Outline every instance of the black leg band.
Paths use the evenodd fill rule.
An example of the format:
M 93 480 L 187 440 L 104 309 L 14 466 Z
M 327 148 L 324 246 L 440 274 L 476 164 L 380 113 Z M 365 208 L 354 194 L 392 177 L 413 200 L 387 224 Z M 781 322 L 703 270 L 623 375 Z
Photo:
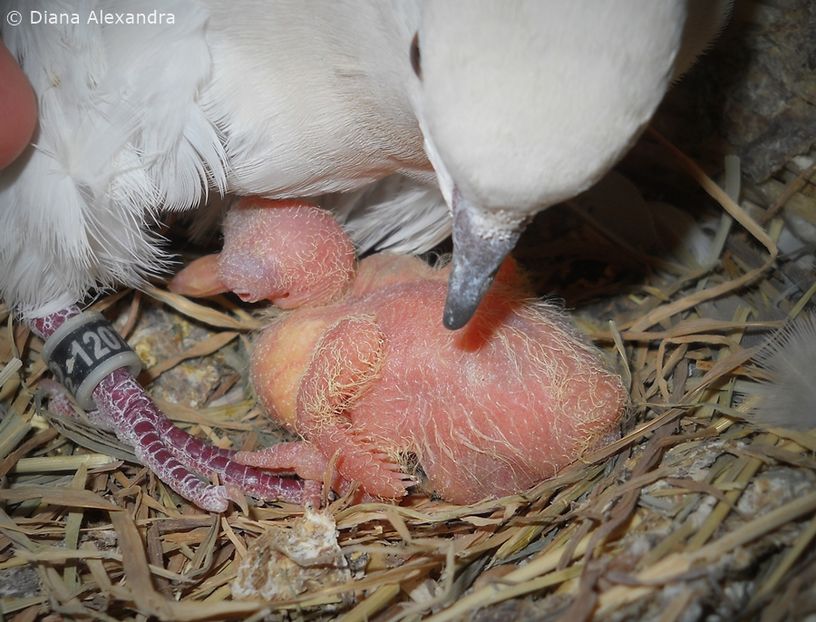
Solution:
M 79 404 L 86 410 L 92 410 L 96 408 L 92 395 L 94 389 L 105 376 L 119 368 L 128 367 L 135 376 L 142 368 L 141 361 L 136 354 L 114 329 L 105 317 L 98 313 L 82 313 L 69 319 L 48 338 L 44 346 L 43 355 L 55 377 L 75 396 Z

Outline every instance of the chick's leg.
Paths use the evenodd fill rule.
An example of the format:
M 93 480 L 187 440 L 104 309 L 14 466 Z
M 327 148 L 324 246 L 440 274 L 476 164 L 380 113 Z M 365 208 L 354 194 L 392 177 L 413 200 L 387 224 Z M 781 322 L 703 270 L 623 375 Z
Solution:
M 97 418 L 111 426 L 119 438 L 133 446 L 137 457 L 175 491 L 204 509 L 212 511 L 226 511 L 229 498 L 239 490 L 267 499 L 281 498 L 294 502 L 302 501 L 303 483 L 292 479 L 280 478 L 234 461 L 231 452 L 210 446 L 175 427 L 159 409 L 127 369 L 117 368 L 105 375 L 92 390 L 92 397 L 98 409 Z M 79 309 L 73 306 L 30 322 L 33 330 L 46 340 L 57 332 L 67 321 L 80 315 Z M 225 485 L 215 486 L 202 479 L 197 473 L 209 474 L 217 473 Z M 70 343 L 76 350 L 76 339 Z M 78 355 L 73 355 L 73 362 L 78 361 Z

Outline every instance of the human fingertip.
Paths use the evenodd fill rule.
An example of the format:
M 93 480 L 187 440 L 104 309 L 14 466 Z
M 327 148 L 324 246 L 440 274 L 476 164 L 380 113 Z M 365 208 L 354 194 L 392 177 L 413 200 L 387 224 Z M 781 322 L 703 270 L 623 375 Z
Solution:
M 8 166 L 21 154 L 31 141 L 37 123 L 37 101 L 31 85 L 14 58 L 2 42 L 0 42 L 0 169 Z

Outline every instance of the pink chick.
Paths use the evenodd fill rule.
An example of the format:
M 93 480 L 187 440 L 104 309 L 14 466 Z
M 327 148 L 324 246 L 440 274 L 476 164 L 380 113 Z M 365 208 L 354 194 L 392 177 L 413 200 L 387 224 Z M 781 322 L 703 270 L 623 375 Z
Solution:
M 415 257 L 380 254 L 365 258 L 356 266 L 351 242 L 329 213 L 304 204 L 247 199 L 226 217 L 223 253 L 196 260 L 175 278 L 171 287 L 182 294 L 203 295 L 232 290 L 248 301 L 267 299 L 290 312 L 282 314 L 258 337 L 252 357 L 251 377 L 262 405 L 274 417 L 305 440 L 279 444 L 257 452 L 238 452 L 235 459 L 248 465 L 295 472 L 306 480 L 322 481 L 331 469 L 333 487 L 343 491 L 355 482 L 370 496 L 389 499 L 401 498 L 415 481 L 408 464 L 419 464 L 426 475 L 428 488 L 452 503 L 466 503 L 519 492 L 551 476 L 614 433 L 628 399 L 620 378 L 606 369 L 600 353 L 584 341 L 560 311 L 535 299 L 511 261 L 505 263 L 471 324 L 456 333 L 445 329 L 439 319 L 445 302 L 449 266 L 434 269 Z

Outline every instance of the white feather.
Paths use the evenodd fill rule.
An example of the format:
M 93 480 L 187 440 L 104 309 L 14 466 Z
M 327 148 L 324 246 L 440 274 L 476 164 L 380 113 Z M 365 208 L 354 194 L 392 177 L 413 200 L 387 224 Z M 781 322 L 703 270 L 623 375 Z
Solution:
M 225 157 L 216 126 L 208 120 L 197 101 L 199 91 L 210 77 L 211 63 L 203 33 L 208 15 L 192 1 L 174 0 L 164 3 L 164 9 L 184 17 L 174 24 L 104 27 L 84 19 L 92 10 L 121 8 L 121 2 L 94 0 L 67 2 L 42 1 L 7 3 L 6 9 L 82 15 L 80 24 L 61 23 L 25 28 L 4 27 L 3 40 L 20 61 L 38 95 L 40 125 L 32 148 L 12 167 L 0 173 L 0 266 L 0 292 L 25 316 L 39 316 L 81 300 L 91 288 L 123 284 L 138 286 L 146 276 L 161 270 L 165 258 L 158 236 L 151 231 L 161 208 L 183 209 L 199 203 L 210 183 L 223 191 L 226 183 Z M 149 11 L 155 8 L 144 2 L 129 2 L 128 11 Z
M 816 428 L 816 314 L 809 314 L 799 318 L 771 336 L 754 360 L 767 375 L 768 379 L 752 387 L 751 393 L 760 397 L 756 407 L 746 416 L 748 420 L 764 426 L 804 429 Z
M 399 175 L 393 175 L 356 191 L 326 195 L 319 200 L 321 207 L 333 211 L 361 253 L 371 250 L 385 250 L 398 253 L 421 253 L 430 250 L 450 235 L 450 221 L 448 207 L 437 186 Z
M 222 128 L 231 168 L 228 182 L 232 191 L 238 194 L 261 194 L 272 199 L 354 190 L 396 172 L 431 170 L 422 148 L 422 138 L 405 86 L 415 80 L 408 61 L 408 49 L 417 25 L 416 2 L 385 3 L 371 0 L 348 0 L 341 2 L 314 0 L 243 0 L 231 3 L 214 0 L 203 0 L 211 15 L 206 37 L 213 56 L 213 77 L 202 95 L 203 105 Z

